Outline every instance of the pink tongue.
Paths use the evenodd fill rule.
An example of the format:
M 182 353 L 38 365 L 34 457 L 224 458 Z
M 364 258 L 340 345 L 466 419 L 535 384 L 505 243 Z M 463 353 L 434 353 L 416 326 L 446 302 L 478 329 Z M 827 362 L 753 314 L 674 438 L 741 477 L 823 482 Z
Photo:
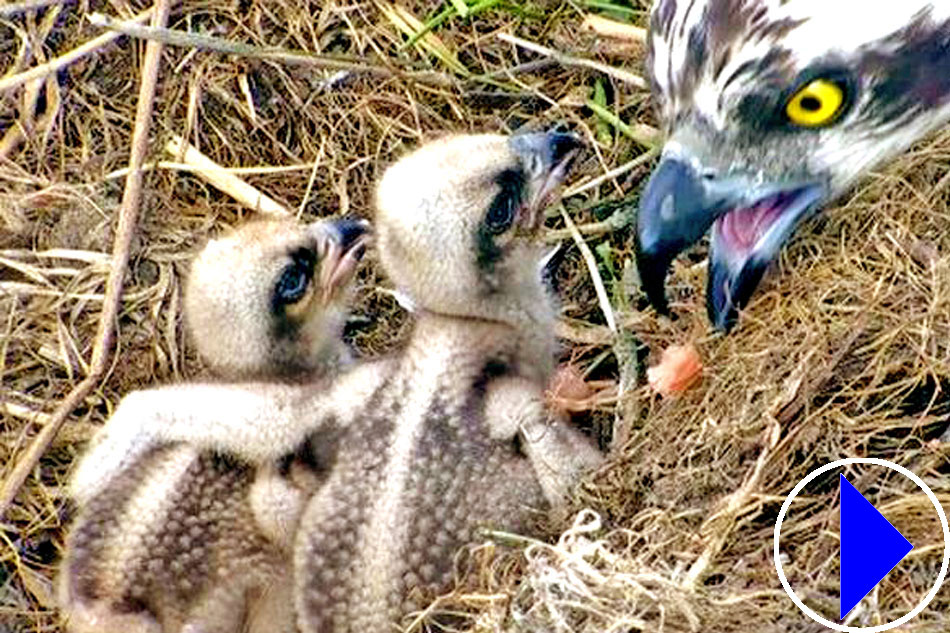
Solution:
M 732 251 L 748 252 L 753 248 L 762 235 L 764 235 L 781 214 L 783 206 L 779 197 L 769 197 L 749 207 L 733 209 L 720 218 L 720 234 L 725 240 Z

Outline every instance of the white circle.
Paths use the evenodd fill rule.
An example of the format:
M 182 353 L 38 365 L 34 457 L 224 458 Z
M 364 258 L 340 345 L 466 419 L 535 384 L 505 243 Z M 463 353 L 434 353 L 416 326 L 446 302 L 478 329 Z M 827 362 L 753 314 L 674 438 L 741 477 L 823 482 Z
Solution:
M 946 515 L 935 494 L 917 475 L 900 465 L 887 460 L 876 458 L 848 458 L 834 461 L 811 472 L 796 485 L 783 503 L 775 525 L 773 544 L 774 548 L 773 555 L 775 567 L 782 585 L 788 595 L 798 608 L 815 621 L 831 629 L 845 633 L 880 633 L 902 625 L 923 611 L 936 595 L 946 576 L 950 562 L 950 528 Z M 888 623 L 870 627 L 862 627 L 846 626 L 826 619 L 805 605 L 790 587 L 781 564 L 779 544 L 781 525 L 794 497 L 802 491 L 807 484 L 820 475 L 836 467 L 859 463 L 877 465 L 892 469 L 907 477 L 923 490 L 935 508 L 940 519 L 944 538 L 944 555 L 942 565 L 935 584 L 922 601 L 909 612 L 900 618 Z

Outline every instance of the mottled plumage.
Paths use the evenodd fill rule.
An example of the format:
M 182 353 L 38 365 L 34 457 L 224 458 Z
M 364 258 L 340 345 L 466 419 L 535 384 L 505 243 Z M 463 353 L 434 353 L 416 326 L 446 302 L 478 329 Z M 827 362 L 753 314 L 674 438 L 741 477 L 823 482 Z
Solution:
M 528 427 L 537 434 L 529 438 L 508 418 L 529 400 L 540 403 L 553 359 L 553 307 L 538 277 L 538 263 L 543 253 L 532 239 L 541 221 L 542 200 L 559 180 L 576 147 L 570 137 L 541 135 L 530 137 L 457 137 L 429 144 L 389 169 L 378 188 L 376 226 L 381 260 L 391 279 L 417 306 L 417 323 L 391 374 L 370 400 L 366 415 L 341 446 L 336 466 L 303 515 L 295 553 L 299 625 L 306 633 L 381 630 L 447 587 L 456 549 L 473 540 L 480 525 L 525 532 L 548 506 L 537 469 L 540 465 L 546 478 L 554 464 L 544 464 L 545 454 L 527 460 L 521 444 L 568 442 L 577 452 L 556 467 L 571 472 L 596 461 L 591 448 L 558 421 L 545 428 L 537 417 Z
M 673 258 L 712 228 L 707 304 L 711 320 L 720 328 L 730 327 L 779 249 L 802 220 L 847 189 L 859 177 L 950 119 L 950 2 L 927 0 L 656 0 L 650 21 L 648 70 L 661 122 L 669 137 L 661 161 L 642 196 L 638 218 L 638 265 L 651 303 L 665 312 L 664 278 Z M 801 98 L 797 114 L 789 109 Z
M 101 459 L 111 430 L 128 422 L 162 424 L 160 401 L 142 410 L 140 398 L 126 397 L 93 448 L 78 467 L 70 486 L 80 512 L 70 532 L 62 575 L 62 600 L 73 631 L 236 631 L 247 625 L 252 630 L 292 631 L 290 557 L 292 537 L 304 505 L 321 478 L 320 467 L 307 452 L 256 465 L 180 443 L 157 445 L 123 469 Z M 290 220 L 250 222 L 225 237 L 210 242 L 196 258 L 189 276 L 184 313 L 201 358 L 220 376 L 275 381 L 272 385 L 245 382 L 244 387 L 252 392 L 282 388 L 280 380 L 306 381 L 312 389 L 325 384 L 348 362 L 349 353 L 342 339 L 347 284 L 363 249 L 364 223 L 343 220 L 302 225 Z M 191 407 L 199 425 L 202 411 L 220 404 L 189 399 L 187 387 L 175 386 L 140 394 Z
M 175 404 L 157 390 L 139 393 L 134 409 L 154 421 L 114 432 L 100 454 L 108 468 L 149 459 L 156 445 L 182 441 L 204 456 L 210 450 L 229 455 L 233 469 L 293 454 L 322 476 L 303 516 L 294 543 L 294 600 L 298 626 L 302 633 L 385 630 L 420 601 L 448 588 L 454 554 L 484 525 L 513 530 L 527 530 L 540 514 L 560 502 L 580 472 L 597 464 L 600 456 L 580 433 L 544 409 L 544 391 L 553 366 L 555 311 L 538 275 L 542 252 L 535 240 L 545 204 L 577 153 L 577 141 L 568 135 L 540 134 L 507 138 L 495 135 L 449 137 L 424 146 L 389 168 L 378 189 L 376 230 L 382 264 L 398 289 L 413 301 L 416 321 L 406 346 L 392 357 L 362 364 L 345 373 L 326 391 L 291 385 L 262 385 L 251 390 L 232 385 L 193 385 L 178 388 Z M 196 413 L 188 406 L 210 398 L 221 403 L 215 410 Z M 253 546 L 229 567 L 257 564 Z

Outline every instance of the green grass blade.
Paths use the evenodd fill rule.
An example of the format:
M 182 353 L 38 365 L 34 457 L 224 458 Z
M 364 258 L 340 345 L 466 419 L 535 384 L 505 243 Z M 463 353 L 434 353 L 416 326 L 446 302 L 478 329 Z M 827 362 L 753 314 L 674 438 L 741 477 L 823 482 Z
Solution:
M 629 138 L 643 145 L 651 148 L 656 146 L 659 141 L 657 131 L 648 126 L 639 124 L 632 126 L 622 121 L 618 116 L 608 109 L 592 101 L 588 101 L 587 106 L 599 117 L 614 127 L 623 134 Z

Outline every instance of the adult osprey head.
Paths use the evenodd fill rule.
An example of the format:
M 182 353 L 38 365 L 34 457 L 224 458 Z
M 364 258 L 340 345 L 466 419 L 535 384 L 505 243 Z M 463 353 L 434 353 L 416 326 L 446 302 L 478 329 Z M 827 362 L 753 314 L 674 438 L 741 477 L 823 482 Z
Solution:
M 650 22 L 648 70 L 667 140 L 659 164 L 642 194 L 637 223 L 637 259 L 643 286 L 652 304 L 663 313 L 667 308 L 663 282 L 673 259 L 712 227 L 706 306 L 716 328 L 728 329 L 751 296 L 765 270 L 799 223 L 825 202 L 839 195 L 860 175 L 950 119 L 950 0 L 656 0 Z

